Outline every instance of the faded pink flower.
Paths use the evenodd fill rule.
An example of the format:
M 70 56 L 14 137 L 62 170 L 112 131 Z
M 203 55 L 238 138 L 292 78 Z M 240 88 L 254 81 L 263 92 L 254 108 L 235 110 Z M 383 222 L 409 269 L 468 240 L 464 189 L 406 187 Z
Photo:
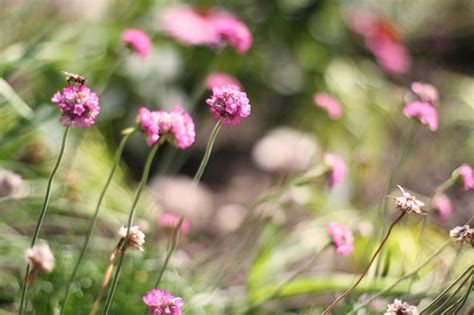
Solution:
M 148 35 L 143 31 L 139 29 L 131 28 L 126 30 L 122 33 L 121 38 L 122 42 L 132 48 L 138 55 L 144 59 L 148 57 L 151 51 L 152 45 L 151 41 Z
M 251 107 L 249 103 L 249 100 L 245 92 L 242 92 L 238 86 L 230 84 L 214 87 L 212 96 L 205 101 L 210 106 L 210 111 L 213 115 L 215 117 L 222 120 L 222 124 L 226 125 L 227 124 L 238 125 L 242 119 L 248 117 L 251 112 Z
M 464 190 L 466 191 L 474 189 L 474 172 L 473 168 L 469 165 L 465 163 L 459 167 L 459 171 L 460 177 L 463 183 Z
M 176 227 L 180 221 L 180 217 L 177 215 L 173 213 L 169 212 L 164 212 L 160 214 L 158 222 L 160 227 L 168 233 L 173 231 Z M 190 230 L 190 224 L 188 219 L 184 219 L 181 225 L 180 230 L 180 234 L 184 235 L 188 234 Z
M 407 117 L 411 118 L 412 117 L 417 117 L 422 124 L 428 125 L 431 131 L 436 131 L 438 128 L 438 115 L 436 110 L 434 106 L 429 103 L 421 101 L 414 101 L 406 104 L 403 110 L 403 114 Z
M 55 260 L 53 255 L 49 247 L 46 243 L 40 243 L 26 250 L 25 255 L 27 261 L 30 265 L 33 270 L 40 270 L 49 273 L 54 269 L 55 264 Z
M 336 252 L 341 255 L 346 256 L 350 254 L 353 250 L 353 236 L 351 231 L 346 225 L 337 223 L 330 223 L 328 226 L 328 233 L 332 240 L 333 245 L 336 247 Z
M 427 102 L 433 105 L 436 105 L 439 101 L 439 94 L 437 90 L 433 85 L 422 82 L 413 82 L 411 85 L 411 89 L 417 96 L 421 101 Z
M 169 114 L 171 117 L 171 133 L 173 137 L 172 141 L 174 145 L 181 149 L 186 149 L 194 143 L 195 139 L 195 126 L 192 117 L 181 107 L 177 106 L 171 110 Z
M 148 109 L 144 107 L 139 108 L 138 124 L 139 122 L 141 132 L 146 136 L 148 145 L 151 146 L 155 144 L 159 140 L 160 136 L 160 129 L 158 124 L 159 116 L 160 116 L 157 112 L 153 112 Z
M 347 173 L 347 168 L 343 158 L 339 155 L 327 153 L 324 156 L 324 162 L 329 168 L 330 173 L 327 181 L 329 186 L 333 187 L 338 184 L 346 177 Z
M 315 105 L 324 109 L 328 112 L 329 117 L 334 120 L 340 118 L 342 115 L 342 107 L 339 101 L 333 97 L 328 94 L 320 92 L 315 94 L 313 100 Z
M 146 293 L 146 294 L 143 298 L 144 303 L 147 305 L 150 314 L 155 315 L 182 315 L 181 307 L 185 304 L 182 298 L 173 296 L 172 294 L 167 291 L 158 289 L 152 289 Z
M 242 54 L 246 52 L 250 49 L 252 42 L 252 35 L 246 25 L 242 22 L 230 14 L 226 12 L 222 11 L 217 11 L 215 14 L 211 15 L 211 20 L 216 30 L 217 34 L 219 38 L 218 46 L 222 46 L 229 45 L 233 46 L 238 53 Z
M 419 315 L 419 313 L 416 307 L 405 302 L 399 299 L 395 299 L 393 303 L 387 306 L 387 309 L 384 315 Z
M 396 186 L 400 189 L 401 193 L 402 191 L 402 196 L 398 197 L 393 197 L 395 201 L 395 205 L 398 210 L 400 211 L 409 213 L 412 212 L 422 215 L 425 215 L 426 213 L 422 211 L 421 207 L 424 207 L 424 203 L 419 200 L 413 195 L 405 191 L 404 188 L 399 185 Z
M 439 216 L 440 219 L 444 221 L 445 220 L 451 216 L 453 209 L 452 204 L 449 198 L 446 194 L 440 193 L 442 194 L 436 194 L 433 198 L 431 202 L 432 208 L 436 211 L 438 212 Z
M 367 47 L 371 50 L 380 65 L 386 72 L 396 74 L 402 74 L 408 72 L 411 66 L 411 60 L 406 49 L 402 44 L 388 40 L 381 39 L 370 40 L 367 44 Z
M 96 116 L 100 113 L 99 99 L 95 92 L 91 90 L 85 85 L 79 84 L 75 85 L 71 85 L 64 87 L 63 92 L 56 92 L 50 101 L 56 103 L 62 112 L 60 120 L 63 125 L 67 127 L 71 126 L 79 128 L 87 128 L 94 124 Z
M 141 231 L 139 226 L 132 226 L 129 230 L 128 235 L 127 248 L 129 248 L 133 250 L 143 251 L 144 250 L 143 246 L 145 242 L 145 234 Z M 126 227 L 121 227 L 119 230 L 118 235 L 119 235 L 121 239 L 125 239 L 127 235 L 128 228 Z
M 206 79 L 206 87 L 211 90 L 216 87 L 217 87 L 228 84 L 232 84 L 241 88 L 241 87 L 237 79 L 230 75 L 220 72 L 214 72 L 210 74 L 209 74 L 207 78 Z

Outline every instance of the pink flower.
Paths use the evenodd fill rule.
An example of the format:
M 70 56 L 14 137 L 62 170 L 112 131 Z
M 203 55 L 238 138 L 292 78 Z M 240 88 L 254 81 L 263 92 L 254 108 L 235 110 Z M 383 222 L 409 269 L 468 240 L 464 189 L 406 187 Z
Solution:
M 408 54 L 406 48 L 402 44 L 388 40 L 376 39 L 367 43 L 368 48 L 371 50 L 380 65 L 386 72 L 396 74 L 402 74 L 408 72 L 411 66 L 411 60 Z
M 345 163 L 342 157 L 338 155 L 334 154 L 330 154 L 328 153 L 324 155 L 324 160 L 325 164 L 329 167 L 330 171 L 330 174 L 328 180 L 328 184 L 331 188 L 338 184 L 346 177 L 347 173 L 347 168 Z
M 158 122 L 159 118 L 159 113 L 150 111 L 150 110 L 144 107 L 140 107 L 139 112 L 138 120 L 141 130 L 142 134 L 146 135 L 148 145 L 151 146 L 155 144 L 159 140 L 160 136 L 160 130 Z
M 315 94 L 313 99 L 316 106 L 318 106 L 324 109 L 328 112 L 329 117 L 334 120 L 340 118 L 342 114 L 342 107 L 339 101 L 337 100 L 333 97 L 325 93 L 320 92 Z
M 186 112 L 181 107 L 177 106 L 170 111 L 171 121 L 171 133 L 173 137 L 173 142 L 178 148 L 182 149 L 186 149 L 194 143 L 195 139 L 195 126 L 193 121 L 190 115 Z
M 433 209 L 437 211 L 441 220 L 443 221 L 447 219 L 451 216 L 453 209 L 452 204 L 448 196 L 444 194 L 436 194 L 432 200 L 431 204 Z
M 232 76 L 224 73 L 218 72 L 214 72 L 210 74 L 209 74 L 207 78 L 206 79 L 206 87 L 211 90 L 216 87 L 228 84 L 232 84 L 241 88 L 241 87 L 238 81 Z
M 439 95 L 437 90 L 433 85 L 421 82 L 413 82 L 411 85 L 411 89 L 418 97 L 421 101 L 427 102 L 433 105 L 437 104 L 439 100 Z
M 336 223 L 332 223 L 328 225 L 328 233 L 332 240 L 333 245 L 336 247 L 336 252 L 341 255 L 346 256 L 350 254 L 353 250 L 353 237 L 352 233 L 349 228 L 345 225 Z
M 230 14 L 226 12 L 222 11 L 218 11 L 210 17 L 219 38 L 218 46 L 224 46 L 228 44 L 234 47 L 236 51 L 242 54 L 246 52 L 250 49 L 252 42 L 252 35 L 246 25 L 242 22 Z
M 251 107 L 249 103 L 249 100 L 245 92 L 242 92 L 238 86 L 230 84 L 216 87 L 213 88 L 213 95 L 205 101 L 210 106 L 210 112 L 217 118 L 222 120 L 222 124 L 227 124 L 238 125 L 242 119 L 248 117 L 251 112 Z
M 463 163 L 459 168 L 459 172 L 461 179 L 463 183 L 464 189 L 466 191 L 474 189 L 474 171 L 471 166 L 467 165 L 469 164 Z
M 414 117 L 418 118 L 421 123 L 427 125 L 432 131 L 436 131 L 438 128 L 438 115 L 436 109 L 429 103 L 421 101 L 414 101 L 406 104 L 403 110 L 403 114 L 407 117 Z
M 151 41 L 149 37 L 146 33 L 139 29 L 130 28 L 126 30 L 122 33 L 121 38 L 122 42 L 131 47 L 138 55 L 144 59 L 148 57 L 151 51 L 152 45 Z
M 159 225 L 161 228 L 167 232 L 172 232 L 174 228 L 175 229 L 179 222 L 180 218 L 179 216 L 173 213 L 167 212 L 163 212 L 159 217 Z M 184 235 L 188 234 L 190 230 L 190 225 L 189 220 L 185 219 L 184 219 L 181 225 L 180 230 L 180 234 Z
M 182 315 L 181 307 L 185 304 L 182 298 L 173 296 L 172 294 L 164 290 L 157 289 L 153 289 L 148 291 L 143 298 L 144 303 L 147 305 L 148 309 L 152 315 Z
M 63 125 L 68 127 L 71 126 L 79 128 L 87 128 L 94 124 L 96 116 L 100 113 L 99 99 L 95 92 L 91 90 L 85 85 L 71 85 L 64 87 L 62 95 L 59 91 L 55 93 L 51 100 L 52 102 L 57 103 L 62 113 L 60 120 Z

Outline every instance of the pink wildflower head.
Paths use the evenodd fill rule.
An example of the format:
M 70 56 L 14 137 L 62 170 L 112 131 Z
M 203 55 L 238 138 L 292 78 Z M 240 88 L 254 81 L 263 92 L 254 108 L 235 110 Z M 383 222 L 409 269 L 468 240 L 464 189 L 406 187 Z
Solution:
M 143 31 L 139 29 L 130 28 L 126 30 L 122 33 L 121 38 L 122 42 L 132 48 L 138 55 L 144 59 L 149 56 L 151 51 L 152 45 L 151 41 L 148 35 Z
M 436 194 L 433 198 L 431 202 L 432 207 L 438 214 L 440 219 L 443 221 L 450 217 L 452 213 L 453 209 L 452 204 L 449 198 L 446 194 L 440 193 L 442 194 Z
M 39 271 L 43 271 L 49 274 L 54 268 L 55 264 L 55 260 L 53 255 L 47 243 L 39 243 L 31 248 L 27 249 L 25 253 L 26 260 L 33 270 Z
M 56 92 L 50 101 L 56 103 L 62 112 L 60 120 L 63 125 L 67 127 L 87 128 L 94 124 L 96 116 L 100 113 L 99 99 L 95 92 L 89 89 L 86 85 L 80 84 L 75 84 L 64 87 L 62 92 Z
M 400 43 L 388 40 L 376 39 L 377 40 L 370 41 L 367 45 L 377 59 L 377 60 L 380 65 L 386 72 L 394 74 L 401 74 L 405 73 L 410 69 L 411 65 L 411 60 L 405 47 Z
M 324 156 L 324 162 L 329 168 L 329 177 L 327 182 L 330 187 L 333 187 L 338 184 L 346 177 L 347 173 L 347 168 L 345 163 L 342 157 L 338 155 L 326 153 Z
M 219 12 L 211 16 L 211 20 L 215 28 L 217 35 L 219 38 L 218 46 L 222 46 L 229 45 L 234 47 L 236 51 L 242 54 L 246 52 L 250 49 L 252 42 L 252 35 L 246 25 L 242 22 L 230 14 L 226 12 Z
M 205 101 L 210 106 L 210 112 L 217 118 L 222 120 L 222 124 L 227 124 L 238 125 L 242 119 L 247 117 L 250 115 L 251 109 L 248 98 L 245 92 L 242 92 L 238 86 L 230 84 L 214 87 L 212 96 Z
M 336 252 L 341 255 L 346 256 L 350 254 L 353 250 L 353 237 L 352 233 L 349 228 L 345 225 L 337 223 L 330 223 L 328 226 L 328 233 L 332 240 L 333 245 L 336 247 Z
M 421 82 L 413 82 L 411 85 L 411 89 L 421 101 L 427 102 L 433 105 L 436 105 L 439 101 L 439 94 L 437 90 L 433 85 Z
M 413 212 L 417 214 L 423 215 L 427 214 L 420 208 L 424 207 L 424 203 L 419 200 L 413 195 L 405 191 L 404 188 L 399 185 L 396 186 L 401 190 L 402 194 L 402 195 L 398 197 L 393 197 L 394 199 L 396 208 L 400 211 L 409 213 Z
M 179 216 L 173 213 L 168 212 L 164 212 L 160 214 L 159 219 L 159 226 L 167 233 L 171 233 L 176 227 L 179 224 L 180 218 Z M 180 230 L 180 234 L 184 235 L 188 234 L 190 230 L 190 224 L 188 219 L 184 219 L 181 225 Z
M 438 115 L 436 110 L 434 106 L 429 103 L 421 101 L 414 101 L 406 104 L 403 110 L 403 114 L 407 117 L 414 117 L 418 118 L 421 123 L 427 125 L 431 131 L 436 131 L 438 128 Z
M 146 136 L 148 145 L 151 146 L 155 144 L 159 140 L 160 136 L 160 129 L 158 123 L 159 114 L 157 112 L 153 112 L 148 109 L 142 106 L 139 110 L 138 122 L 140 127 L 141 132 Z
M 146 294 L 143 298 L 144 303 L 146 304 L 151 315 L 182 315 L 181 307 L 185 304 L 182 298 L 173 296 L 172 294 L 164 290 L 156 289 L 152 289 L 146 293 Z
M 324 109 L 328 112 L 329 117 L 334 120 L 340 118 L 342 114 L 342 107 L 339 101 L 337 100 L 333 97 L 325 93 L 315 93 L 313 100 L 315 105 Z
M 232 76 L 224 73 L 218 72 L 214 72 L 210 74 L 209 74 L 207 78 L 206 79 L 206 87 L 211 90 L 216 87 L 222 86 L 228 84 L 232 84 L 241 88 L 241 87 L 238 81 Z
M 459 173 L 461 180 L 462 181 L 464 190 L 466 191 L 474 189 L 474 172 L 473 168 L 469 165 L 465 163 L 459 167 Z
M 393 303 L 388 305 L 387 308 L 386 313 L 385 311 L 384 315 L 419 315 L 419 313 L 416 307 L 405 302 L 399 299 L 395 299 Z
M 177 106 L 171 110 L 169 114 L 171 118 L 171 127 L 172 141 L 178 148 L 182 149 L 186 149 L 194 143 L 195 139 L 195 126 L 192 117 L 181 107 Z

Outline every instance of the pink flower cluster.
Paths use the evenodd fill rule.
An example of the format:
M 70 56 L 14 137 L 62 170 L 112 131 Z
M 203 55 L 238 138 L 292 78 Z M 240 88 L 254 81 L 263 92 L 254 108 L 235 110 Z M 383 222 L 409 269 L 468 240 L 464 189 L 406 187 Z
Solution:
M 434 196 L 431 202 L 432 208 L 438 213 L 439 217 L 439 219 L 443 221 L 447 219 L 451 216 L 453 209 L 452 203 L 447 195 L 441 193 Z
M 230 13 L 226 11 L 218 9 L 198 9 L 191 6 L 182 4 L 173 6 L 166 9 L 163 13 L 160 20 L 160 26 L 166 33 L 185 45 L 205 45 L 213 47 L 221 48 L 227 45 L 233 46 L 238 53 L 244 53 L 250 49 L 252 42 L 252 35 L 246 25 Z
M 340 118 L 342 115 L 342 107 L 339 101 L 330 95 L 325 93 L 320 92 L 315 94 L 313 100 L 315 105 L 324 109 L 328 112 L 329 117 L 334 120 Z
M 408 102 L 405 106 L 403 110 L 403 114 L 407 117 L 414 117 L 418 118 L 421 123 L 427 125 L 432 131 L 436 131 L 438 128 L 438 116 L 437 111 L 435 107 L 439 100 L 438 92 L 432 85 L 424 83 L 419 82 L 415 82 L 411 84 L 411 89 L 416 96 L 416 100 Z
M 337 223 L 332 223 L 328 225 L 328 233 L 332 240 L 333 245 L 336 247 L 336 252 L 341 255 L 346 256 L 350 254 L 353 250 L 353 236 L 351 230 L 345 225 Z
M 241 89 L 241 87 L 237 79 L 230 75 L 220 72 L 214 72 L 210 74 L 209 74 L 206 79 L 206 87 L 211 90 L 216 87 L 222 86 L 224 85 L 231 84 L 237 86 Z
M 472 167 L 465 163 L 459 167 L 459 172 L 463 185 L 465 191 L 466 191 L 474 189 L 474 171 Z
M 146 294 L 143 298 L 144 303 L 147 305 L 150 314 L 155 315 L 181 315 L 182 313 L 181 307 L 185 304 L 182 298 L 173 296 L 172 294 L 164 290 L 156 289 L 152 289 L 146 293 Z
M 210 106 L 210 111 L 215 118 L 221 119 L 223 124 L 227 124 L 238 125 L 242 119 L 248 117 L 251 112 L 251 105 L 249 104 L 249 100 L 245 92 L 242 92 L 238 86 L 231 84 L 219 86 L 214 87 L 212 96 L 206 100 L 206 104 Z
M 81 84 L 65 86 L 62 92 L 57 91 L 51 99 L 52 102 L 56 103 L 62 112 L 60 120 L 63 125 L 67 127 L 71 126 L 79 128 L 87 128 L 94 124 L 96 116 L 100 113 L 99 99 L 95 92 L 90 89 L 85 85 Z
M 126 30 L 122 33 L 121 38 L 122 42 L 132 48 L 138 55 L 144 59 L 148 57 L 151 52 L 152 44 L 150 38 L 143 30 L 131 28 Z
M 152 146 L 159 140 L 161 136 L 166 135 L 171 142 L 177 147 L 181 149 L 186 149 L 194 143 L 195 137 L 195 128 L 194 123 L 190 115 L 186 112 L 181 107 L 177 106 L 169 112 L 163 111 L 151 111 L 144 107 L 140 107 L 138 120 L 141 128 L 141 132 L 146 136 L 148 145 Z
M 324 156 L 324 162 L 329 168 L 329 177 L 327 181 L 329 186 L 333 187 L 341 182 L 346 177 L 347 173 L 347 168 L 345 163 L 343 159 L 340 155 L 326 153 Z
M 167 212 L 163 212 L 159 217 L 159 225 L 163 230 L 167 232 L 171 232 L 175 229 L 179 222 L 180 218 L 179 216 L 173 213 Z M 184 219 L 181 225 L 180 230 L 180 234 L 184 235 L 188 234 L 190 230 L 190 225 L 189 220 L 185 219 Z

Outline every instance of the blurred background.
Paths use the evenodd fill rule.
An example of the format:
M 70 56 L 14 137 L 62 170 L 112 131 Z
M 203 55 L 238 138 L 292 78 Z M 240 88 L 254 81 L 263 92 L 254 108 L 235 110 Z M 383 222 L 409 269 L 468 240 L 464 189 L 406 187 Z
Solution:
M 317 1 L 313 0 L 239 1 L 187 1 L 201 12 L 216 7 L 230 12 L 246 24 L 253 36 L 252 48 L 243 55 L 231 49 L 182 44 L 164 31 L 160 22 L 163 12 L 178 1 L 77 0 L 0 0 L 0 168 L 21 175 L 10 195 L 0 195 L 0 312 L 13 315 L 17 309 L 25 263 L 24 251 L 28 248 L 39 212 L 48 175 L 57 156 L 63 130 L 58 120 L 59 110 L 49 99 L 65 85 L 63 71 L 81 73 L 100 97 L 101 112 L 93 129 L 73 129 L 54 187 L 52 200 L 40 237 L 48 241 L 57 259 L 54 272 L 40 276 L 30 291 L 30 314 L 58 314 L 67 279 L 70 275 L 100 191 L 103 186 L 121 136 L 121 130 L 134 125 L 139 106 L 168 109 L 179 104 L 192 113 L 196 126 L 196 144 L 184 152 L 165 144 L 158 152 L 145 196 L 141 199 L 136 220 L 146 231 L 146 252 L 128 254 L 112 307 L 111 314 L 137 314 L 146 310 L 141 298 L 155 281 L 165 256 L 167 236 L 158 226 L 161 213 L 188 213 L 191 229 L 181 240 L 160 286 L 185 300 L 184 314 L 317 314 L 357 278 L 396 212 L 386 194 L 398 195 L 397 183 L 410 190 L 428 205 L 429 217 L 411 216 L 397 227 L 368 282 L 347 299 L 335 314 L 346 314 L 369 296 L 415 268 L 447 240 L 450 228 L 464 224 L 474 213 L 474 195 L 457 183 L 445 192 L 453 204 L 452 214 L 444 217 L 429 207 L 431 194 L 463 163 L 474 164 L 474 2 L 470 0 Z M 124 223 L 149 150 L 143 138 L 135 135 L 130 141 L 100 213 L 96 232 L 69 299 L 67 314 L 88 314 L 98 290 L 111 253 L 118 240 L 116 232 Z M 238 126 L 225 126 L 220 133 L 193 205 L 188 208 L 186 197 L 215 122 L 204 101 L 212 93 L 205 86 L 206 77 L 213 72 L 224 72 L 236 78 L 249 97 L 253 113 Z M 416 277 L 374 301 L 359 314 L 381 314 L 396 296 L 416 304 L 430 298 L 474 261 L 473 252 L 452 243 Z M 439 129 L 435 132 L 401 114 L 412 81 L 426 81 L 439 89 Z M 329 222 L 345 223 L 355 235 L 355 251 L 345 258 L 327 248 L 310 268 L 296 278 L 278 296 L 257 307 L 251 306 L 264 297 L 328 243 L 326 227 Z M 328 187 L 321 177 L 304 186 L 284 186 L 288 181 L 321 164 L 326 151 L 343 157 L 349 173 L 336 187 Z M 128 28 L 142 28 L 154 42 L 149 58 L 143 59 L 121 43 L 121 33 Z M 368 41 L 364 24 L 377 19 L 381 36 L 388 38 L 398 49 L 387 56 Z M 335 121 L 312 102 L 315 92 L 327 92 L 342 103 L 343 116 Z M 256 200 L 273 187 L 282 188 L 277 195 L 254 207 Z

